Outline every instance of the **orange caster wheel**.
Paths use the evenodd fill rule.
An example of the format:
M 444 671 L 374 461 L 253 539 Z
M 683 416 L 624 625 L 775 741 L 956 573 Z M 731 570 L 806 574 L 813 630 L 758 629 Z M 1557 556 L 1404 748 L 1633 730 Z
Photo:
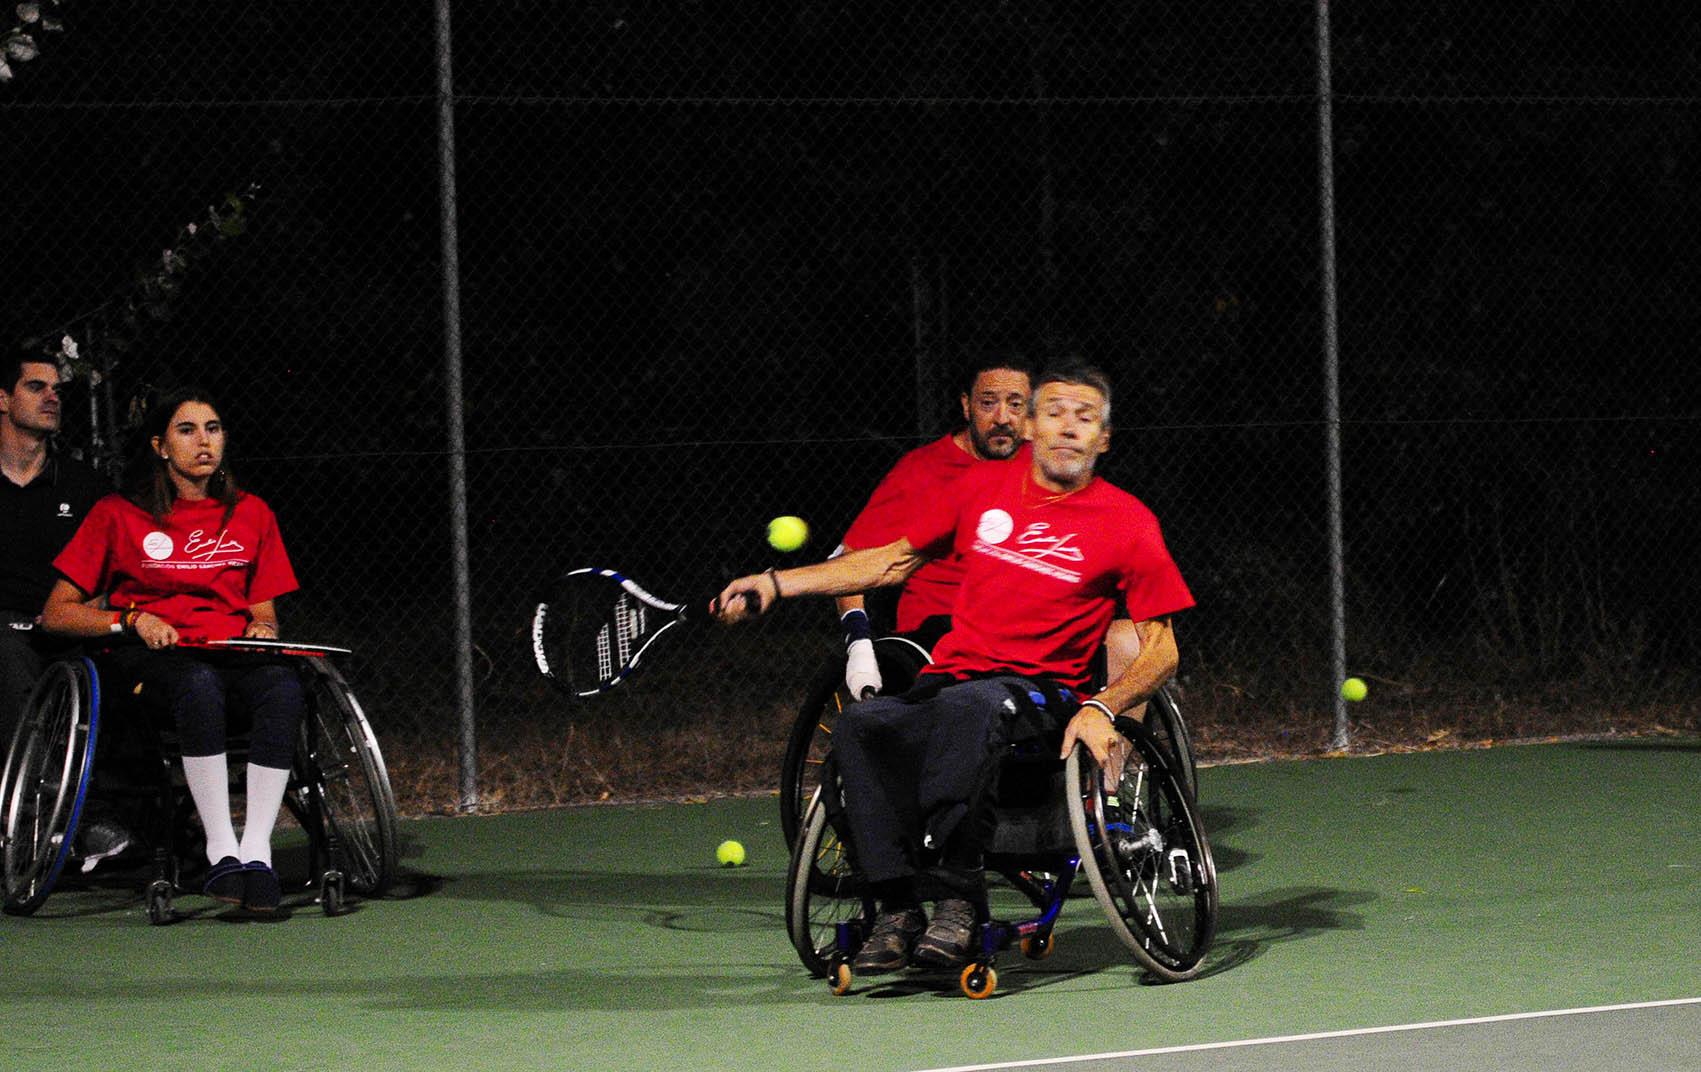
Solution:
M 831 992 L 836 996 L 842 996 L 850 991 L 852 983 L 852 977 L 849 963 L 842 961 L 838 961 L 829 966 L 827 977 Z
M 1026 958 L 1033 960 L 1044 959 L 1054 951 L 1055 945 L 1053 933 L 1048 932 L 1042 935 L 1035 935 L 1022 939 L 1020 946 L 1021 951 Z
M 996 989 L 997 977 L 995 969 L 989 965 L 984 967 L 974 964 L 970 964 L 964 968 L 960 976 L 960 985 L 964 994 L 972 999 L 983 999 L 991 996 Z

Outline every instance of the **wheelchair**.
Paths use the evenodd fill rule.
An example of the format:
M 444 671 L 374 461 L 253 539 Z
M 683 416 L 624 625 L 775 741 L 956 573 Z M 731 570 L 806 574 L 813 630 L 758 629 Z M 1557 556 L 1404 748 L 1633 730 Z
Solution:
M 94 796 L 136 797 L 135 815 L 146 817 L 145 839 L 152 851 L 151 878 L 146 888 L 146 914 L 151 924 L 175 921 L 174 896 L 192 890 L 181 883 L 184 871 L 198 870 L 191 857 L 198 849 L 188 823 L 194 809 L 169 748 L 171 718 L 139 694 L 106 695 L 96 657 L 78 656 L 52 664 L 38 683 L 15 732 L 0 784 L 0 852 L 3 856 L 4 912 L 29 916 L 43 904 L 75 855 L 76 837 Z M 329 656 L 347 650 L 290 644 L 279 651 L 302 675 L 308 701 L 285 794 L 285 807 L 308 837 L 307 872 L 301 887 L 313 887 L 325 915 L 340 915 L 348 909 L 347 897 L 381 898 L 396 876 L 399 849 L 395 800 L 377 741 L 354 693 Z M 241 778 L 243 743 L 233 738 L 230 754 L 233 779 Z M 107 770 L 128 759 L 128 778 Z M 97 751 L 114 759 L 96 766 Z
M 997 987 L 996 954 L 1016 944 L 1029 959 L 1042 959 L 1054 950 L 1053 929 L 1078 871 L 1085 874 L 1111 929 L 1144 971 L 1161 982 L 1183 981 L 1199 974 L 1217 926 L 1218 892 L 1215 862 L 1193 798 L 1178 775 L 1173 751 L 1142 723 L 1123 715 L 1114 721 L 1133 746 L 1119 785 L 1107 792 L 1095 761 L 1078 745 L 1064 762 L 1037 745 L 1011 751 L 1000 772 L 995 832 L 986 854 L 986 869 L 1001 876 L 1033 906 L 1034 915 L 1016 920 L 994 919 L 989 906 L 977 906 L 976 954 L 959 972 L 959 989 L 970 998 L 989 998 Z M 785 918 L 788 937 L 805 968 L 841 995 L 851 989 L 850 962 L 871 931 L 877 907 L 856 869 L 855 853 L 842 812 L 840 792 L 829 755 L 823 777 L 806 808 L 788 867 Z M 1029 692 L 1027 702 L 1046 703 L 1038 692 Z
M 830 747 L 833 723 L 852 700 L 844 683 L 844 655 L 831 655 L 811 683 L 790 729 L 781 769 L 779 800 L 782 833 L 788 850 L 794 847 L 806 808 L 820 780 L 821 766 Z M 1170 767 L 1191 797 L 1197 799 L 1197 766 L 1191 736 L 1181 712 L 1174 682 L 1164 684 L 1148 703 L 1144 723 L 1171 760 Z M 874 652 L 882 678 L 882 696 L 905 692 L 931 660 L 928 648 L 903 635 L 886 635 L 873 640 Z M 1094 684 L 1103 683 L 1103 651 L 1095 659 Z

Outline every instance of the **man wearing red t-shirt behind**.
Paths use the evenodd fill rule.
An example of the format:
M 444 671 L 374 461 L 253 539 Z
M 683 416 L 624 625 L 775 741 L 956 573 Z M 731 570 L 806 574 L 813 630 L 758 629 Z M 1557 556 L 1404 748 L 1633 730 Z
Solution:
M 905 525 L 916 510 L 944 492 L 977 462 L 1010 458 L 1023 446 L 1022 430 L 1030 388 L 1030 373 L 1021 361 L 1008 355 L 982 358 L 968 372 L 960 402 L 965 423 L 963 428 L 905 454 L 881 481 L 845 535 L 836 553 L 882 546 L 903 535 Z M 953 555 L 925 563 L 905 582 L 895 610 L 895 632 L 911 636 L 928 649 L 947 627 L 963 568 Z M 847 643 L 846 684 L 852 698 L 879 692 L 884 684 L 873 651 L 871 627 L 862 593 L 838 597 L 836 604 Z
M 846 814 L 862 870 L 881 908 L 871 934 L 850 967 L 859 976 L 897 971 L 911 962 L 944 969 L 967 961 L 977 907 L 986 900 L 980 858 L 987 820 L 986 786 L 1010 741 L 1057 735 L 1057 724 L 1037 725 L 1010 711 L 1011 688 L 1039 677 L 1080 692 L 1089 682 L 1091 658 L 1120 603 L 1134 623 L 1141 649 L 1115 679 L 1081 705 L 1061 728 L 1061 755 L 1081 743 L 1115 783 L 1130 747 L 1114 728 L 1113 717 L 1148 699 L 1173 673 L 1179 661 L 1170 616 L 1194 603 L 1150 511 L 1140 501 L 1092 475 L 1097 458 L 1109 445 L 1110 387 L 1102 372 L 1073 365 L 1040 376 L 1028 420 L 1031 456 L 975 467 L 910 521 L 899 539 L 811 566 L 739 578 L 720 593 L 721 618 L 730 623 L 750 616 L 743 595 L 755 592 L 759 614 L 785 595 L 835 595 L 903 581 L 926 561 L 956 552 L 965 567 L 949 631 L 936 646 L 930 670 L 903 696 L 879 697 L 846 708 L 835 728 L 834 754 L 845 789 Z M 939 902 L 930 926 L 920 907 L 915 877 L 925 866 L 952 892 Z
M 141 643 L 114 647 L 110 657 L 127 676 L 163 696 L 178 730 L 185 778 L 206 836 L 209 865 L 203 892 L 218 900 L 265 912 L 278 909 L 282 892 L 272 864 L 271 837 L 286 789 L 299 724 L 306 708 L 304 689 L 293 668 L 262 655 L 234 656 L 214 662 L 178 647 L 180 641 L 279 637 L 274 599 L 298 587 L 272 511 L 259 497 L 240 490 L 225 463 L 226 426 L 206 395 L 188 388 L 169 395 L 149 409 L 148 432 L 126 493 L 101 499 L 53 564 L 62 576 L 48 596 L 42 623 L 50 631 L 93 639 L 131 634 Z M 226 697 L 247 708 L 252 725 L 244 829 L 238 839 L 231 814 L 226 749 Z M 108 610 L 88 600 L 105 593 Z

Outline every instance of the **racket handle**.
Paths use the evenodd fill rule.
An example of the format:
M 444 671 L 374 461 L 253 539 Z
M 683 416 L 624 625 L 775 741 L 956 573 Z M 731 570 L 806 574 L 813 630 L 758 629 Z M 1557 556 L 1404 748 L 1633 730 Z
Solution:
M 760 612 L 760 598 L 755 591 L 747 591 L 741 594 L 745 605 L 746 613 L 756 617 Z M 720 606 L 718 595 L 709 599 L 708 612 L 710 617 L 717 616 Z

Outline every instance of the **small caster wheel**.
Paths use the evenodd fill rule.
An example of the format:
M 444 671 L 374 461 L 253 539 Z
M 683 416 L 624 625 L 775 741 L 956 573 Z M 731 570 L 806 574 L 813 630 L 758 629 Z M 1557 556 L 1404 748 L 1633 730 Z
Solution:
M 329 870 L 322 874 L 320 881 L 320 900 L 323 914 L 328 917 L 340 915 L 345 911 L 344 888 L 344 877 L 341 871 Z
M 971 963 L 964 968 L 960 977 L 960 984 L 963 994 L 972 999 L 983 999 L 991 996 L 996 989 L 997 975 L 995 970 L 991 965 L 983 966 Z
M 1020 946 L 1021 951 L 1026 958 L 1033 960 L 1040 960 L 1046 958 L 1054 951 L 1055 945 L 1054 935 L 1049 932 L 1042 935 L 1033 935 L 1022 939 Z
M 174 922 L 176 917 L 173 905 L 173 889 L 169 882 L 161 880 L 150 884 L 147 897 L 146 913 L 149 923 L 155 925 L 162 925 Z
M 834 996 L 841 996 L 846 994 L 850 991 L 852 984 L 852 976 L 849 964 L 844 961 L 837 961 L 829 966 L 827 977 L 831 992 Z

